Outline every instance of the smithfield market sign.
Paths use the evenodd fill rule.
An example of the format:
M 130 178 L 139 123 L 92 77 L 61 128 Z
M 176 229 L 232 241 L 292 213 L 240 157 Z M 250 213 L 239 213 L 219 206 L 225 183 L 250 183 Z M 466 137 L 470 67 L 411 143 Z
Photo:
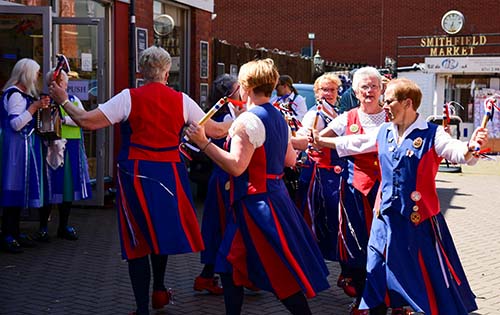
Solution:
M 417 36 L 398 36 L 397 50 L 398 64 L 406 64 L 419 63 L 423 62 L 425 58 L 430 57 L 500 57 L 500 33 L 494 33 L 490 34 L 451 35 Z

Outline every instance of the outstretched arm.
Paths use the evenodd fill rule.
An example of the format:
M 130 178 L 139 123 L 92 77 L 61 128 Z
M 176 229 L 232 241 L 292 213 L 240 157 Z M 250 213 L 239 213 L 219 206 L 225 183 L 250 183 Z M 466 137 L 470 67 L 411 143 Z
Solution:
M 88 112 L 71 104 L 68 98 L 68 94 L 59 84 L 54 81 L 51 85 L 49 89 L 49 93 L 52 98 L 56 103 L 61 105 L 68 114 L 77 125 L 85 129 L 94 130 L 109 126 L 112 124 L 103 113 L 102 111 L 97 108 Z

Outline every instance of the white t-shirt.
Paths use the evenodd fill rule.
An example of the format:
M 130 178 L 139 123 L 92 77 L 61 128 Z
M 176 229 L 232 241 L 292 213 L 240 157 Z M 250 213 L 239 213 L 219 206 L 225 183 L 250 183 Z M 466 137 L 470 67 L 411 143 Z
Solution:
M 305 98 L 300 95 L 297 94 L 295 98 L 295 93 L 292 92 L 287 98 L 283 99 L 281 99 L 281 102 L 292 102 L 292 108 L 295 112 L 297 114 L 293 116 L 301 122 L 304 117 L 304 115 L 308 112 L 306 103 Z M 278 96 L 277 96 L 270 100 L 272 104 L 274 103 L 282 97 Z
M 122 122 L 127 120 L 131 110 L 131 98 L 129 89 L 125 89 L 103 104 L 100 104 L 98 108 L 112 124 Z M 189 124 L 194 121 L 199 121 L 205 114 L 198 104 L 186 94 L 182 93 L 183 99 L 183 111 L 184 121 Z
M 467 161 L 465 160 L 464 155 L 467 149 L 467 144 L 457 139 L 453 139 L 444 129 L 442 126 L 438 126 L 434 139 L 434 148 L 438 156 L 442 157 L 454 163 L 466 163 L 470 165 L 477 163 L 478 158 L 473 158 Z M 345 156 L 377 151 L 377 146 L 376 142 L 378 133 L 380 126 L 371 132 L 366 134 L 345 136 L 346 137 L 336 137 L 334 140 L 339 156 Z M 406 129 L 402 137 L 402 139 L 406 138 L 414 129 L 424 129 L 428 128 L 427 123 L 423 117 L 419 115 L 416 121 Z M 394 135 L 395 139 L 398 139 L 398 127 L 391 123 L 389 129 Z

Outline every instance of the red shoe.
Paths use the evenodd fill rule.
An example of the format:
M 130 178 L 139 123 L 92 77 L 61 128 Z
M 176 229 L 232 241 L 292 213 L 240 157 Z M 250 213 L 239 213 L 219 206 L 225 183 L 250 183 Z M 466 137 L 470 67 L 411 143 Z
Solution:
M 358 295 L 355 287 L 351 285 L 352 279 L 353 278 L 346 278 L 342 275 L 339 275 L 338 281 L 337 282 L 337 286 L 343 289 L 344 293 L 350 297 L 357 297 Z
M 223 289 L 219 284 L 219 278 L 217 277 L 210 278 L 206 278 L 199 276 L 195 278 L 195 280 L 193 288 L 195 291 L 201 291 L 206 290 L 212 294 L 217 295 L 222 295 L 223 293 Z
M 162 308 L 170 302 L 170 292 L 166 290 L 155 290 L 157 291 L 153 291 L 152 298 L 152 305 L 153 309 L 160 309 Z

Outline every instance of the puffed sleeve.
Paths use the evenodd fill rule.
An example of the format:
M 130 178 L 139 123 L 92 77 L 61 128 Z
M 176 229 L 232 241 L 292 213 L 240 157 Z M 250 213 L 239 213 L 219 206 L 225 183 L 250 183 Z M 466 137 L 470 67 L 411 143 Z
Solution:
M 250 112 L 244 112 L 234 121 L 229 130 L 230 137 L 233 137 L 240 132 L 245 132 L 248 136 L 250 141 L 255 148 L 262 146 L 265 141 L 266 137 L 265 127 L 262 121 L 254 114 Z

